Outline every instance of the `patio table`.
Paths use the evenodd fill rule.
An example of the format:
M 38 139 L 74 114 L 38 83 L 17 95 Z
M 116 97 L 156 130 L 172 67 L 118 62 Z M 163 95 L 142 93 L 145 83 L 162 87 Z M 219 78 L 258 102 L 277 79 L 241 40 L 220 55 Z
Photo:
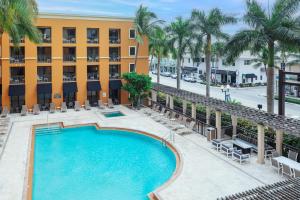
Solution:
M 242 141 L 242 140 L 237 139 L 233 141 L 233 147 L 235 147 L 239 150 L 241 150 L 243 154 L 250 154 L 251 152 L 252 146 Z
M 297 162 L 288 158 L 283 156 L 281 156 L 277 157 L 273 158 L 273 159 L 278 161 L 278 163 L 287 165 L 291 168 L 295 170 L 300 171 L 300 163 Z

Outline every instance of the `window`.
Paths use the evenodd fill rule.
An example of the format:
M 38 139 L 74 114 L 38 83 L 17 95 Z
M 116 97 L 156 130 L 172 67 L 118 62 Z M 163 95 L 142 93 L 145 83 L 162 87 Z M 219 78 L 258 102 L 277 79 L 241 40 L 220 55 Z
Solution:
M 134 63 L 130 63 L 129 66 L 129 72 L 136 72 L 135 64 Z
M 204 63 L 205 62 L 205 58 L 201 58 L 201 62 Z
M 261 74 L 260 79 L 261 80 L 263 80 L 263 76 Z
M 76 29 L 74 28 L 63 28 L 63 43 L 76 43 Z
M 51 47 L 37 47 L 37 52 L 38 62 L 41 63 L 51 63 Z
M 96 64 L 95 66 L 93 65 L 89 65 L 91 66 L 87 66 L 87 79 L 90 80 L 99 80 L 99 68 Z
M 63 82 L 77 81 L 76 80 L 76 67 L 74 66 L 64 66 L 63 69 Z
M 136 54 L 136 47 L 135 46 L 131 46 L 130 48 L 129 46 L 129 56 L 135 56 Z
M 120 65 L 110 65 L 109 68 L 109 78 L 112 79 L 119 79 L 120 77 Z
M 99 48 L 97 47 L 87 47 L 87 61 L 90 62 L 98 62 L 99 60 Z
M 25 67 L 11 67 L 10 70 L 10 84 L 24 84 L 25 82 Z
M 87 43 L 91 44 L 95 44 L 99 43 L 99 29 L 95 28 L 88 28 L 87 31 Z
M 109 29 L 109 40 L 110 44 L 120 44 L 121 41 L 120 40 L 121 30 L 119 29 Z
M 250 65 L 250 62 L 252 61 L 248 60 L 244 60 L 244 65 Z
M 189 57 L 188 59 L 188 63 L 190 63 L 191 59 Z
M 41 38 L 43 43 L 51 43 L 51 28 L 49 27 L 40 27 L 38 28 L 41 34 Z
M 39 66 L 37 69 L 37 82 L 40 83 L 47 82 L 51 82 L 51 67 L 49 67 Z
M 131 39 L 135 39 L 136 35 L 136 30 L 134 29 L 130 29 L 129 32 L 129 38 Z
M 66 62 L 76 62 L 76 47 L 63 47 L 63 61 Z

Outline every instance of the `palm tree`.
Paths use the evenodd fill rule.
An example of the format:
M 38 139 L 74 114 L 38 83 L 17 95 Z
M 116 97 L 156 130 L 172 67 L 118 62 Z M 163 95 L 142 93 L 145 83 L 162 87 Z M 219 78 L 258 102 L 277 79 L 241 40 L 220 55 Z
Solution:
M 166 57 L 168 56 L 169 50 L 168 45 L 169 45 L 167 36 L 165 32 L 162 28 L 158 27 L 156 27 L 152 32 L 149 37 L 149 48 L 151 49 L 152 55 L 153 57 L 154 55 L 157 59 L 157 83 L 160 83 L 160 64 L 161 58 Z
M 24 36 L 26 36 L 32 41 L 36 43 L 40 42 L 40 35 L 38 29 L 34 25 L 34 21 L 38 13 L 37 3 L 33 0 L 1 0 L 0 3 L 0 38 L 4 32 L 7 32 L 10 36 L 14 44 L 17 45 Z
M 211 65 L 212 37 L 223 39 L 228 39 L 229 37 L 227 34 L 223 33 L 221 29 L 224 25 L 236 23 L 237 22 L 236 18 L 233 17 L 222 13 L 220 9 L 216 8 L 214 8 L 206 15 L 204 11 L 194 10 L 193 9 L 191 19 L 193 26 L 193 28 L 203 36 L 205 36 L 205 44 L 204 51 L 205 55 L 206 71 L 206 96 L 210 98 L 210 92 L 211 72 Z
M 137 66 L 137 64 L 139 49 L 140 44 L 143 44 L 144 40 L 144 37 L 148 37 L 150 34 L 153 28 L 156 27 L 158 23 L 162 22 L 162 20 L 156 20 L 157 18 L 156 14 L 148 10 L 148 8 L 143 6 L 141 4 L 135 15 L 134 24 L 136 31 L 136 38 L 135 38 L 137 43 L 135 59 L 135 66 Z
M 234 35 L 226 45 L 228 50 L 227 61 L 231 62 L 244 51 L 250 49 L 257 52 L 267 46 L 268 52 L 267 82 L 267 111 L 270 113 L 274 113 L 274 69 L 275 43 L 278 42 L 300 47 L 299 21 L 295 16 L 298 10 L 300 1 L 298 0 L 276 0 L 270 12 L 265 11 L 256 0 L 246 0 L 247 11 L 243 18 L 244 22 L 248 24 L 249 28 L 241 31 Z
M 176 72 L 177 70 L 177 89 L 180 89 L 181 72 L 183 57 L 185 53 L 190 52 L 193 58 L 194 58 L 196 54 L 200 51 L 201 46 L 201 40 L 198 38 L 196 36 L 192 31 L 190 21 L 186 20 L 181 17 L 177 17 L 175 21 L 170 24 L 166 29 L 168 34 L 169 34 L 170 40 L 169 40 L 171 51 L 173 55 L 173 56 L 177 61 Z
M 214 64 L 215 68 L 215 84 L 216 82 L 216 69 L 219 68 L 219 64 L 220 58 L 224 55 L 225 47 L 225 43 L 221 41 L 218 41 L 212 44 L 212 55 L 213 59 L 212 59 L 215 65 Z

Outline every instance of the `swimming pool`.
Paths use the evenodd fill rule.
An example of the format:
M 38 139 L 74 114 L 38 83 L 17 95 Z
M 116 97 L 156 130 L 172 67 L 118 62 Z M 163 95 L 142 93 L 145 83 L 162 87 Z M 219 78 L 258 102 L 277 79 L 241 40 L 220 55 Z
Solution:
M 104 112 L 103 115 L 108 118 L 118 117 L 125 116 L 122 112 L 118 111 L 115 111 L 111 112 Z
M 62 129 L 60 134 L 39 134 L 35 136 L 34 164 L 33 179 L 33 200 L 53 200 L 53 199 L 66 200 L 144 200 L 148 199 L 147 194 L 155 190 L 169 179 L 172 175 L 176 167 L 176 158 L 174 154 L 170 149 L 163 146 L 160 141 L 151 138 L 147 136 L 128 131 L 118 130 L 98 130 L 93 126 L 87 126 L 83 127 L 69 128 Z

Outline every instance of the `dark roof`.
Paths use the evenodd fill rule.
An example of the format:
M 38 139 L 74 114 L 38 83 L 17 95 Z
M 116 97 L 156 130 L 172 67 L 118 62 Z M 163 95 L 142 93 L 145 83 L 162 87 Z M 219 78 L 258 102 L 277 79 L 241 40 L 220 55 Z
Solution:
M 244 74 L 245 78 L 256 78 L 258 77 L 254 74 L 253 73 L 249 74 Z
M 228 75 L 236 75 L 236 71 L 218 70 L 212 69 L 211 72 L 212 74 L 216 73 L 217 74 L 222 74 L 227 75 L 228 72 Z
M 291 200 L 300 199 L 300 178 L 295 178 L 297 179 L 289 179 L 284 181 L 278 182 L 273 184 L 255 188 L 248 191 L 243 192 L 232 195 L 230 195 L 226 197 L 218 198 L 218 200 L 272 200 Z
M 153 83 L 153 89 L 157 91 L 159 86 L 159 91 L 170 95 L 175 96 L 188 101 L 201 104 L 201 105 L 209 107 L 213 109 L 221 111 L 225 113 L 246 119 L 255 123 L 263 125 L 274 129 L 281 130 L 294 135 L 300 138 L 300 120 L 282 116 L 275 114 L 271 114 L 264 111 L 248 107 L 241 105 L 227 103 L 221 100 L 213 98 L 208 98 L 202 95 L 187 91 L 183 90 L 178 90 L 172 87 L 163 85 L 159 85 L 157 83 Z

